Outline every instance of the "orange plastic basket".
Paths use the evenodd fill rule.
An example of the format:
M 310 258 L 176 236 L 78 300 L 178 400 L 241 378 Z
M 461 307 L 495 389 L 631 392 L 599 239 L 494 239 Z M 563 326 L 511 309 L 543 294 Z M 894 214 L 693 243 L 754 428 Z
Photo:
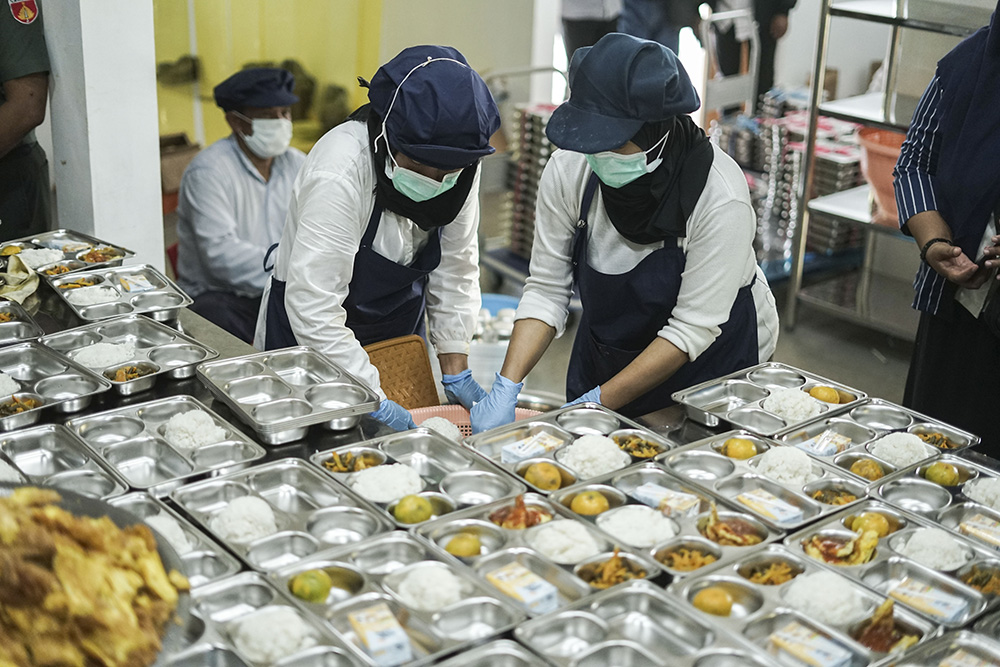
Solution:
M 472 430 L 469 411 L 461 405 L 442 405 L 418 408 L 410 410 L 413 420 L 418 426 L 424 421 L 432 417 L 441 417 L 447 419 L 457 426 L 465 437 L 472 436 Z M 521 408 L 515 408 L 515 421 L 531 418 L 542 413 L 537 411 Z
M 906 135 L 901 133 L 871 128 L 864 128 L 858 132 L 858 139 L 862 149 L 862 170 L 866 179 L 871 186 L 876 205 L 874 221 L 879 224 L 892 227 L 898 227 L 898 217 L 893 184 L 893 171 L 899 156 L 901 147 Z

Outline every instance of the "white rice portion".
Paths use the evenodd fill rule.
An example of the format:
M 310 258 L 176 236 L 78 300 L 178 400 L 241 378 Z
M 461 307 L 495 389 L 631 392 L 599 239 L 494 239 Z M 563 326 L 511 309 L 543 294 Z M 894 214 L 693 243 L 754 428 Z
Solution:
M 832 572 L 821 571 L 809 574 L 801 574 L 791 581 L 784 592 L 784 599 L 789 605 L 805 615 L 820 622 L 836 626 L 844 626 L 861 620 L 867 615 L 870 605 L 862 596 L 857 586 Z
M 0 371 L 0 396 L 6 396 L 11 395 L 20 391 L 20 384 L 11 376 L 4 372 Z
M 629 546 L 641 548 L 649 547 L 662 542 L 674 536 L 676 532 L 673 522 L 658 511 L 644 505 L 630 505 L 598 516 L 597 523 L 598 527 Z
M 771 447 L 759 459 L 756 466 L 757 471 L 761 474 L 784 486 L 798 490 L 803 486 L 817 477 L 813 470 L 812 461 L 805 452 L 795 447 Z
M 963 566 L 967 561 L 969 553 L 943 529 L 930 527 L 917 529 L 903 546 L 898 549 L 900 554 L 932 569 L 944 571 L 951 571 Z
M 560 564 L 576 564 L 600 553 L 600 547 L 589 531 L 580 523 L 570 520 L 557 520 L 545 524 L 529 535 L 529 544 L 545 556 Z
M 996 510 L 1000 511 L 1000 478 L 988 478 L 984 477 L 966 484 L 963 490 L 966 495 L 973 500 Z
M 611 438 L 597 435 L 586 435 L 577 439 L 571 444 L 556 452 L 557 460 L 567 466 L 581 479 L 587 479 L 626 467 L 631 461 L 629 455 L 621 450 Z
M 784 388 L 775 390 L 764 400 L 762 405 L 764 409 L 775 414 L 791 423 L 804 421 L 818 415 L 821 411 L 821 403 L 800 389 Z
M 170 443 L 182 449 L 189 450 L 220 442 L 226 439 L 226 431 L 218 426 L 213 418 L 203 410 L 196 409 L 173 415 L 166 423 L 164 435 Z
M 73 357 L 74 361 L 89 368 L 101 369 L 118 364 L 122 364 L 136 357 L 134 343 L 130 342 L 117 344 L 100 342 L 84 347 Z
M 269 664 L 313 646 L 317 644 L 312 627 L 307 624 L 295 610 L 288 606 L 269 605 L 233 623 L 229 629 L 229 633 L 237 650 L 253 663 Z
M 906 467 L 928 457 L 926 448 L 923 442 L 918 436 L 908 433 L 890 433 L 873 442 L 870 448 L 872 454 L 899 468 Z
M 190 542 L 180 525 L 173 517 L 164 513 L 151 516 L 145 519 L 145 523 L 157 531 L 174 549 L 180 555 L 184 555 L 192 551 L 194 547 Z
M 245 496 L 233 500 L 222 510 L 210 520 L 210 528 L 223 539 L 239 544 L 244 544 L 277 532 L 277 527 L 274 514 L 270 505 L 262 499 L 252 496 Z
M 442 417 L 431 417 L 421 422 L 420 426 L 430 429 L 445 437 L 458 442 L 462 442 L 463 438 L 461 430 L 453 423 L 447 419 Z
M 0 461 L 0 482 L 22 483 L 26 480 L 24 478 L 19 471 L 10 465 L 3 461 Z
M 26 266 L 33 269 L 62 260 L 65 254 L 60 250 L 45 248 L 37 249 L 24 249 L 17 255 Z
M 79 289 L 70 291 L 66 296 L 67 300 L 75 305 L 82 306 L 106 303 L 118 300 L 120 295 L 114 288 L 103 286 Z
M 462 581 L 445 567 L 438 567 L 435 561 L 435 566 L 417 567 L 411 571 L 403 578 L 398 587 L 399 596 L 407 605 L 417 609 L 433 612 L 460 601 L 463 596 Z
M 389 465 L 382 465 L 356 472 L 350 484 L 352 489 L 370 501 L 380 503 L 391 503 L 407 495 L 416 494 L 423 490 L 425 483 L 416 470 L 407 465 L 398 463 Z

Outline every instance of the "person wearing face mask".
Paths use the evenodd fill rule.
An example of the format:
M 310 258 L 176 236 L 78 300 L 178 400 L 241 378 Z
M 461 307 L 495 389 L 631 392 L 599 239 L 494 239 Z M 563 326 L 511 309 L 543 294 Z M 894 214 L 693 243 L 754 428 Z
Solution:
M 268 276 L 263 267 L 264 256 L 270 246 L 279 240 L 285 222 L 294 179 L 306 156 L 289 145 L 292 135 L 290 105 L 299 100 L 292 92 L 295 79 L 286 69 L 255 68 L 237 72 L 214 88 L 215 102 L 223 109 L 232 134 L 201 151 L 188 166 L 182 178 L 178 201 L 178 283 L 195 300 L 191 309 L 248 343 L 252 342 L 263 291 Z
M 737 164 L 707 138 L 688 116 L 701 105 L 695 89 L 674 53 L 660 44 L 613 32 L 590 47 L 577 50 L 569 68 L 571 98 L 552 113 L 545 132 L 557 149 L 546 164 L 540 181 L 530 270 L 506 358 L 488 397 L 472 407 L 472 428 L 478 432 L 513 421 L 516 398 L 522 381 L 555 337 L 564 331 L 574 282 L 580 293 L 583 311 L 568 370 L 567 397 L 571 403 L 594 401 L 633 418 L 671 405 L 673 392 L 769 359 L 777 342 L 778 320 L 774 299 L 753 251 L 756 221 L 745 179 Z
M 468 370 L 469 347 L 481 303 L 478 262 L 479 159 L 494 152 L 488 141 L 500 125 L 499 111 L 485 83 L 456 49 L 442 46 L 410 46 L 378 70 L 367 87 L 369 102 L 321 138 L 311 151 L 293 187 L 287 225 L 273 256 L 274 268 L 260 312 L 254 344 L 260 349 L 274 349 L 298 344 L 310 346 L 327 355 L 379 393 L 383 401 L 373 417 L 399 430 L 414 427 L 410 412 L 384 397 L 377 369 L 371 363 L 362 346 L 403 335 L 425 333 L 425 310 L 429 337 L 440 359 L 446 396 L 469 407 L 485 395 Z

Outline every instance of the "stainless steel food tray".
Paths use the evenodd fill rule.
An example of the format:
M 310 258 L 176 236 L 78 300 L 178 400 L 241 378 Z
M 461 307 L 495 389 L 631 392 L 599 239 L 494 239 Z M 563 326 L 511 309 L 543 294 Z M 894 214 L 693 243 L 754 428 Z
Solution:
M 1000 644 L 997 640 L 997 634 L 992 636 L 966 631 L 959 631 L 945 634 L 915 650 L 899 663 L 897 667 L 926 667 L 932 665 L 940 665 L 948 658 L 954 656 L 961 651 L 965 654 L 983 661 L 987 664 L 1000 665 Z M 961 664 L 955 661 L 950 664 Z M 967 662 L 963 664 L 979 664 Z
M 965 565 L 952 572 L 940 572 L 924 566 L 900 554 L 896 549 L 907 540 L 915 529 L 934 526 L 933 522 L 874 500 L 868 500 L 786 537 L 784 543 L 791 551 L 852 579 L 883 595 L 888 595 L 903 580 L 907 578 L 960 599 L 965 604 L 964 611 L 953 618 L 930 614 L 900 601 L 899 604 L 937 624 L 950 629 L 962 627 L 974 620 L 1000 600 L 1000 596 L 988 598 L 961 582 L 959 578 L 975 566 L 1000 566 L 994 559 L 995 555 L 960 536 L 953 537 L 969 555 Z M 844 524 L 847 518 L 866 511 L 876 511 L 892 519 L 891 525 L 898 527 L 886 537 L 879 540 L 874 557 L 867 563 L 855 566 L 838 566 L 808 557 L 802 544 L 815 534 L 831 538 L 851 538 L 855 534 Z
M 129 488 L 127 483 L 114 468 L 97 456 L 69 429 L 62 425 L 46 424 L 0 436 L 0 460 L 8 459 L 26 478 L 28 483 L 73 491 L 82 495 L 106 500 L 125 493 Z
M 731 633 L 746 637 L 764 652 L 771 652 L 772 646 L 769 639 L 773 632 L 792 622 L 799 622 L 851 654 L 848 665 L 883 665 L 898 659 L 939 634 L 937 625 L 901 606 L 894 607 L 894 619 L 910 634 L 918 634 L 921 642 L 904 652 L 891 653 L 876 652 L 860 644 L 855 638 L 862 625 L 886 599 L 884 595 L 872 591 L 835 572 L 842 580 L 841 586 L 853 586 L 866 606 L 852 622 L 833 624 L 820 621 L 789 605 L 782 597 L 792 581 L 777 585 L 765 585 L 751 582 L 749 576 L 753 569 L 781 563 L 788 564 L 796 576 L 826 570 L 813 560 L 793 553 L 781 545 L 769 545 L 734 562 L 720 566 L 701 570 L 694 576 L 672 583 L 666 591 L 689 604 L 698 593 L 708 587 L 722 588 L 734 599 L 730 616 L 716 616 L 691 608 L 706 621 Z
M 48 409 L 63 413 L 77 412 L 89 406 L 95 396 L 108 390 L 112 383 L 69 359 L 37 343 L 25 342 L 0 349 L 0 369 L 18 382 L 20 389 L 12 396 L 19 401 L 28 398 L 38 401 L 38 407 L 5 417 L 0 417 L 0 431 L 8 431 L 37 423 Z M 13 399 L 4 396 L 0 403 L 5 403 Z
M 855 400 L 842 404 L 828 404 L 818 400 L 822 416 L 831 416 L 848 410 L 868 397 L 865 393 L 801 369 L 775 362 L 767 362 L 673 393 L 673 400 L 683 405 L 688 417 L 707 426 L 714 427 L 727 423 L 736 428 L 742 428 L 760 435 L 771 436 L 811 420 L 790 423 L 785 419 L 763 408 L 763 402 L 774 390 L 794 388 L 806 391 L 817 385 L 829 386 L 855 396 Z
M 49 248 L 62 251 L 63 255 L 61 260 L 38 267 L 37 271 L 40 276 L 47 278 L 58 275 L 105 266 L 120 266 L 124 259 L 134 256 L 134 252 L 118 245 L 105 242 L 74 230 L 59 229 L 53 231 L 9 241 L 0 245 L 0 249 L 13 245 L 23 248 Z M 120 253 L 122 257 L 106 262 L 88 262 L 80 258 L 94 248 L 110 248 Z M 58 274 L 51 274 L 46 271 L 56 267 L 68 269 Z M 2 258 L 3 265 L 6 269 L 6 258 Z
M 455 535 L 463 532 L 477 535 L 481 543 L 480 556 L 458 559 L 471 566 L 478 576 L 489 583 L 486 575 L 514 561 L 556 587 L 559 608 L 598 591 L 579 576 L 580 570 L 588 565 L 605 560 L 611 556 L 616 545 L 607 535 L 589 523 L 581 520 L 562 506 L 537 494 L 529 493 L 524 496 L 526 506 L 543 509 L 552 516 L 552 521 L 526 529 L 507 529 L 493 523 L 489 517 L 495 510 L 513 505 L 514 500 L 505 500 L 452 513 L 422 525 L 414 531 L 429 540 L 440 553 L 446 553 L 446 546 Z M 540 531 L 557 519 L 578 522 L 585 527 L 598 546 L 598 554 L 575 563 L 558 563 L 541 552 L 534 544 Z M 662 574 L 662 569 L 640 551 L 622 545 L 621 553 L 647 572 L 647 578 L 654 579 Z M 538 616 L 537 612 L 516 601 L 529 615 Z
M 197 524 L 239 556 L 253 568 L 266 571 L 281 568 L 325 549 L 358 541 L 394 528 L 391 522 L 357 495 L 333 481 L 306 461 L 287 458 L 184 486 L 171 492 L 171 499 Z M 233 499 L 250 496 L 262 499 L 272 507 L 278 532 L 244 543 L 228 539 L 213 528 L 213 520 Z
M 439 663 L 439 667 L 548 667 L 549 663 L 529 651 L 516 642 L 504 639 L 492 641 L 475 648 L 464 651 L 454 657 Z
M 871 496 L 913 513 L 933 518 L 939 515 L 950 507 L 962 503 L 975 505 L 988 511 L 995 511 L 994 508 L 976 502 L 965 493 L 969 486 L 983 479 L 996 478 L 1000 473 L 985 466 L 973 462 L 962 457 L 949 454 L 943 454 L 933 459 L 908 467 L 873 485 Z M 939 462 L 954 466 L 959 474 L 959 482 L 952 486 L 941 485 L 926 479 L 925 474 L 930 466 Z
M 637 547 L 675 579 L 689 576 L 700 570 L 690 571 L 675 570 L 664 562 L 668 554 L 679 549 L 697 549 L 712 555 L 719 564 L 731 562 L 757 547 L 724 546 L 710 540 L 698 529 L 701 522 L 706 519 L 714 502 L 723 516 L 741 513 L 753 526 L 759 527 L 763 545 L 778 539 L 785 533 L 780 529 L 770 528 L 722 497 L 699 486 L 691 485 L 688 480 L 671 474 L 661 463 L 647 462 L 555 492 L 549 500 L 560 505 L 573 515 L 600 528 L 599 517 L 575 514 L 570 507 L 574 498 L 583 491 L 597 491 L 608 499 L 610 511 L 618 507 L 643 504 L 635 495 L 637 488 L 644 484 L 654 484 L 672 491 L 696 496 L 700 502 L 693 513 L 673 513 L 669 515 L 678 528 L 675 537 L 646 547 Z M 603 531 L 611 541 L 615 539 L 613 535 Z
M 243 572 L 232 577 L 200 587 L 191 593 L 204 624 L 204 631 L 194 645 L 170 663 L 170 667 L 190 666 L 245 665 L 251 667 L 304 667 L 308 666 L 359 667 L 367 664 L 366 659 L 326 624 L 299 609 L 286 592 L 277 588 L 263 576 L 254 572 Z M 236 635 L 240 623 L 255 614 L 266 613 L 264 609 L 277 606 L 290 608 L 309 628 L 312 645 L 302 647 L 273 662 L 255 661 L 241 651 Z M 274 632 L 282 633 L 282 626 L 274 626 Z
M 981 619 L 977 621 L 974 627 L 975 631 L 986 636 L 996 638 L 1000 641 L 1000 611 L 996 611 L 982 617 Z
M 516 639 L 559 667 L 607 667 L 611 665 L 626 665 L 640 667 L 768 667 L 767 658 L 738 635 L 717 631 L 716 622 L 706 621 L 683 603 L 648 581 L 632 581 L 573 604 L 562 610 L 524 623 L 515 630 Z
M 359 473 L 337 473 L 323 466 L 334 454 L 373 457 L 384 465 L 400 464 L 409 466 L 419 473 L 424 486 L 419 495 L 430 502 L 434 518 L 465 507 L 488 503 L 522 494 L 527 490 L 524 485 L 484 457 L 429 429 L 418 428 L 314 454 L 310 460 L 349 489 Z M 400 528 L 407 529 L 420 524 L 399 522 L 394 515 L 395 501 L 384 503 L 366 498 Z
M 33 341 L 44 335 L 44 332 L 24 308 L 18 302 L 0 299 L 0 315 L 8 315 L 13 319 L 5 322 L 0 322 L 0 346 L 9 345 L 27 341 Z
M 119 472 L 132 488 L 151 492 L 161 496 L 193 478 L 210 474 L 218 474 L 243 468 L 266 456 L 266 451 L 197 400 L 189 396 L 175 396 L 77 418 L 67 422 L 67 426 L 109 465 Z M 166 438 L 166 424 L 172 416 L 195 410 L 205 412 L 225 434 L 223 440 L 200 448 L 186 449 L 176 446 Z
M 243 568 L 242 563 L 212 538 L 162 501 L 144 492 L 133 492 L 113 499 L 108 503 L 125 510 L 145 521 L 153 516 L 165 515 L 177 522 L 192 548 L 189 552 L 183 553 L 174 547 L 183 566 L 183 572 L 194 589 L 198 587 L 224 579 L 237 573 Z
M 217 357 L 219 353 L 188 336 L 143 315 L 131 314 L 83 326 L 43 337 L 41 343 L 65 355 L 72 360 L 87 346 L 99 343 L 119 344 L 132 343 L 135 347 L 135 354 L 128 362 L 94 370 L 109 380 L 119 394 L 129 395 L 150 389 L 160 377 L 182 379 L 194 376 L 196 364 Z M 141 377 L 123 382 L 114 381 L 115 371 L 126 366 L 135 366 L 151 372 Z
M 524 479 L 525 472 L 534 463 L 544 462 L 556 466 L 561 476 L 561 489 L 586 480 L 578 478 L 578 474 L 561 462 L 561 453 L 578 437 L 585 435 L 603 435 L 611 437 L 627 434 L 635 434 L 655 445 L 664 453 L 671 449 L 670 443 L 637 423 L 621 416 L 602 406 L 591 402 L 560 409 L 494 429 L 466 438 L 466 445 L 498 464 L 502 468 L 517 476 L 535 493 L 548 496 L 552 491 L 537 487 Z M 512 463 L 503 462 L 503 447 L 543 434 L 561 440 L 562 444 L 553 450 Z M 634 463 L 649 460 L 631 456 L 622 451 L 620 470 Z
M 509 632 L 527 615 L 476 577 L 452 557 L 441 554 L 422 538 L 408 533 L 392 532 L 318 556 L 307 559 L 273 573 L 272 577 L 279 589 L 288 590 L 292 577 L 305 571 L 319 569 L 328 573 L 336 585 L 323 603 L 311 603 L 294 597 L 299 607 L 329 624 L 361 654 L 366 651 L 349 620 L 349 616 L 378 604 L 387 605 L 408 637 L 412 655 L 411 666 L 428 664 L 448 653 L 461 650 L 489 638 Z M 427 576 L 436 571 L 449 572 L 461 581 L 462 598 L 439 609 L 422 609 L 400 592 L 403 580 L 410 576 Z
M 695 443 L 663 456 L 661 461 L 665 468 L 679 477 L 729 500 L 741 509 L 752 513 L 761 521 L 773 529 L 782 530 L 794 529 L 813 522 L 860 501 L 866 497 L 867 488 L 837 467 L 817 459 L 811 460 L 813 480 L 802 486 L 791 487 L 783 485 L 757 472 L 757 467 L 764 453 L 774 445 L 773 441 L 755 436 L 747 431 L 730 431 Z M 783 522 L 759 512 L 742 501 L 743 494 L 761 490 L 802 511 L 801 519 Z M 758 452 L 756 456 L 745 460 L 728 457 L 722 453 L 723 444 L 730 438 L 741 438 L 753 442 Z M 854 502 L 839 506 L 822 503 L 811 497 L 818 490 L 830 488 L 846 491 L 857 497 Z
M 50 278 L 51 287 L 79 319 L 86 321 L 98 321 L 125 314 L 145 314 L 152 319 L 162 322 L 176 320 L 180 309 L 192 304 L 193 300 L 159 270 L 149 265 L 131 265 L 129 266 L 76 272 L 69 275 Z M 109 298 L 107 302 L 90 305 L 78 305 L 73 295 L 105 290 Z M 82 281 L 89 282 L 89 286 L 74 286 Z
M 301 346 L 205 363 L 198 366 L 197 375 L 215 397 L 232 409 L 239 418 L 251 427 L 266 444 L 276 445 L 300 439 L 305 436 L 309 426 L 320 423 L 332 430 L 345 430 L 354 427 L 362 415 L 377 409 L 379 401 L 378 396 L 360 381 L 321 354 L 305 346 Z

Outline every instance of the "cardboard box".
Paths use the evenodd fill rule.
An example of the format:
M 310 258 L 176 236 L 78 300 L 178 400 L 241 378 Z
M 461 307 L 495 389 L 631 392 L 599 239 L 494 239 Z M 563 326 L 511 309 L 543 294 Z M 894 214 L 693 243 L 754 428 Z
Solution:
M 184 132 L 179 134 L 161 135 L 160 140 L 161 186 L 163 194 L 174 193 L 178 191 L 183 173 L 189 163 L 202 148 L 198 145 L 192 143 Z

